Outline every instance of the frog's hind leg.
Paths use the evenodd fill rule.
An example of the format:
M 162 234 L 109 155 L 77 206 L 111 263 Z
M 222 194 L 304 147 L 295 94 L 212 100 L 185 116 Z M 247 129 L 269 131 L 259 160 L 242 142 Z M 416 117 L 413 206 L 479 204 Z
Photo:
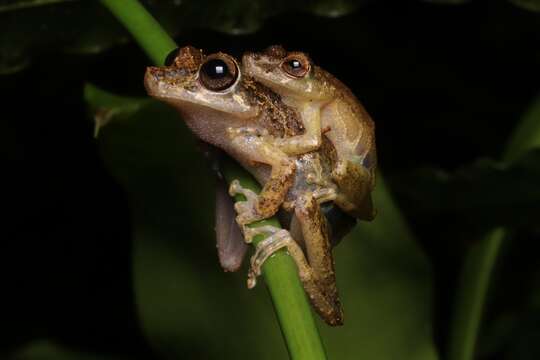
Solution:
M 342 311 L 338 300 L 330 299 L 322 289 L 314 272 L 307 260 L 301 248 L 295 240 L 291 237 L 289 231 L 271 226 L 265 226 L 252 229 L 252 235 L 263 233 L 272 234 L 256 246 L 256 251 L 251 260 L 251 268 L 248 277 L 248 288 L 253 288 L 256 284 L 256 277 L 261 274 L 261 266 L 269 257 L 281 248 L 287 248 L 288 253 L 293 259 L 297 265 L 299 277 L 303 285 L 304 289 L 308 295 L 312 304 L 321 317 L 330 325 L 334 326 L 342 324 Z
M 332 173 L 332 178 L 338 187 L 339 191 L 338 195 L 335 200 L 336 205 L 352 216 L 356 217 L 363 220 L 372 220 L 375 216 L 375 212 L 372 201 L 371 192 L 374 187 L 374 174 L 361 165 L 351 161 L 346 160 L 344 161 L 339 161 Z
M 301 227 L 307 256 L 317 288 L 306 289 L 316 310 L 329 325 L 341 325 L 343 314 L 337 288 L 331 244 L 329 238 L 330 234 L 326 218 L 322 212 L 319 203 L 334 199 L 336 195 L 332 189 L 323 189 L 314 193 L 306 192 L 298 197 L 295 204 L 295 215 Z M 315 292 L 320 292 L 320 296 L 314 296 L 310 291 Z M 321 295 L 325 301 L 320 300 Z
M 297 199 L 295 206 L 295 215 L 300 223 L 307 253 L 307 259 L 298 243 L 292 238 L 287 230 L 267 226 L 249 229 L 250 237 L 263 232 L 271 235 L 257 245 L 256 251 L 251 260 L 251 267 L 248 282 L 248 287 L 254 286 L 256 277 L 261 274 L 261 266 L 268 257 L 281 248 L 286 247 L 298 267 L 299 276 L 314 308 L 327 323 L 333 326 L 342 324 L 342 310 L 335 282 L 335 276 L 333 260 L 326 221 L 320 209 L 318 195 L 321 200 L 330 198 L 332 193 L 324 191 L 320 193 L 308 192 Z

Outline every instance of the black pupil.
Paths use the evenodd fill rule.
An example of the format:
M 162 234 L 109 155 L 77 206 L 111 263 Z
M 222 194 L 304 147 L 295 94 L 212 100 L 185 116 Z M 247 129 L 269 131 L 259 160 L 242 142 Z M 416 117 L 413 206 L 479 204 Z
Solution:
M 229 71 L 227 65 L 223 60 L 218 59 L 214 59 L 209 61 L 204 64 L 201 70 L 209 77 L 216 80 L 221 79 L 229 75 Z
M 172 66 L 177 55 L 178 55 L 179 49 L 179 48 L 172 50 L 167 56 L 164 63 L 165 66 Z

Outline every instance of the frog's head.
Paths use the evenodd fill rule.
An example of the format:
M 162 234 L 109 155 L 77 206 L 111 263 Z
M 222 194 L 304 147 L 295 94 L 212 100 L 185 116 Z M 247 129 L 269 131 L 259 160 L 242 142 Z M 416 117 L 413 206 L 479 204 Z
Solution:
M 244 54 L 242 60 L 242 67 L 245 74 L 251 76 L 281 95 L 308 100 L 324 100 L 329 98 L 331 90 L 325 79 L 321 77 L 319 69 L 315 67 L 307 54 L 300 52 L 287 52 L 282 46 L 274 45 L 262 52 L 254 53 L 249 52 Z
M 186 46 L 172 51 L 167 58 L 163 67 L 148 67 L 145 74 L 144 83 L 149 95 L 172 105 L 183 112 L 210 110 L 215 110 L 241 117 L 252 117 L 257 113 L 257 109 L 252 104 L 242 86 L 239 86 L 241 75 L 237 61 L 231 56 L 221 52 L 205 56 L 202 51 L 190 46 Z

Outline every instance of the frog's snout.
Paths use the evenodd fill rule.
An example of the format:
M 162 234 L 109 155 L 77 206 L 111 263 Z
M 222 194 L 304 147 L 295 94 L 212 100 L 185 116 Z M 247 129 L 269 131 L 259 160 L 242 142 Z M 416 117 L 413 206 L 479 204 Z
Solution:
M 155 67 L 151 66 L 146 68 L 144 79 L 144 85 L 148 94 L 151 96 L 155 96 L 159 91 L 160 84 L 164 83 L 166 78 L 166 74 L 163 70 L 163 68 Z

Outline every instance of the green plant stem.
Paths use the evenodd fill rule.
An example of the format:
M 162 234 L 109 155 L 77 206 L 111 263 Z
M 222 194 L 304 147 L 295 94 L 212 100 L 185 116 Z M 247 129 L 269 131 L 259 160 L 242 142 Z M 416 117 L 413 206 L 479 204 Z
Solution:
M 293 260 L 284 250 L 280 250 L 263 264 L 263 275 L 271 296 L 279 322 L 291 359 L 326 360 L 326 354 L 308 301 L 297 274 L 296 266 Z M 100 0 L 107 7 L 130 32 L 141 47 L 156 65 L 161 65 L 167 54 L 176 47 L 175 43 L 155 20 L 137 0 Z M 222 171 L 228 183 L 237 178 L 243 186 L 258 192 L 261 188 L 246 172 L 232 161 L 228 161 L 222 166 Z M 274 218 L 259 222 L 253 226 L 268 225 L 279 226 L 279 222 Z M 265 237 L 258 235 L 253 240 L 254 246 Z M 237 196 L 235 200 L 243 200 L 242 196 Z
M 469 249 L 465 257 L 459 280 L 449 341 L 448 360 L 473 360 L 475 353 L 475 349 L 482 318 L 485 301 L 491 279 L 500 249 L 507 232 L 506 228 L 498 228 L 490 230 L 483 239 Z M 503 157 L 505 161 L 512 162 L 531 149 L 540 146 L 540 99 L 537 100 L 525 115 L 516 128 L 508 143 Z
M 172 50 L 177 47 L 175 42 L 152 16 L 147 11 L 138 0 L 101 0 L 102 4 L 109 9 L 112 14 L 123 24 L 154 64 L 161 66 L 168 53 Z
M 286 344 L 292 359 L 326 359 L 325 351 L 306 296 L 297 274 L 297 269 L 293 259 L 283 250 L 281 250 L 267 260 L 263 266 L 263 275 L 271 296 Z M 261 189 L 256 181 L 235 163 L 229 160 L 223 165 L 222 172 L 228 183 L 239 178 L 243 186 L 257 192 Z M 270 225 L 280 227 L 279 222 L 274 218 L 255 223 L 254 226 Z M 254 246 L 265 238 L 261 235 L 256 235 L 253 240 Z M 242 195 L 237 195 L 234 200 L 239 201 L 246 200 Z

